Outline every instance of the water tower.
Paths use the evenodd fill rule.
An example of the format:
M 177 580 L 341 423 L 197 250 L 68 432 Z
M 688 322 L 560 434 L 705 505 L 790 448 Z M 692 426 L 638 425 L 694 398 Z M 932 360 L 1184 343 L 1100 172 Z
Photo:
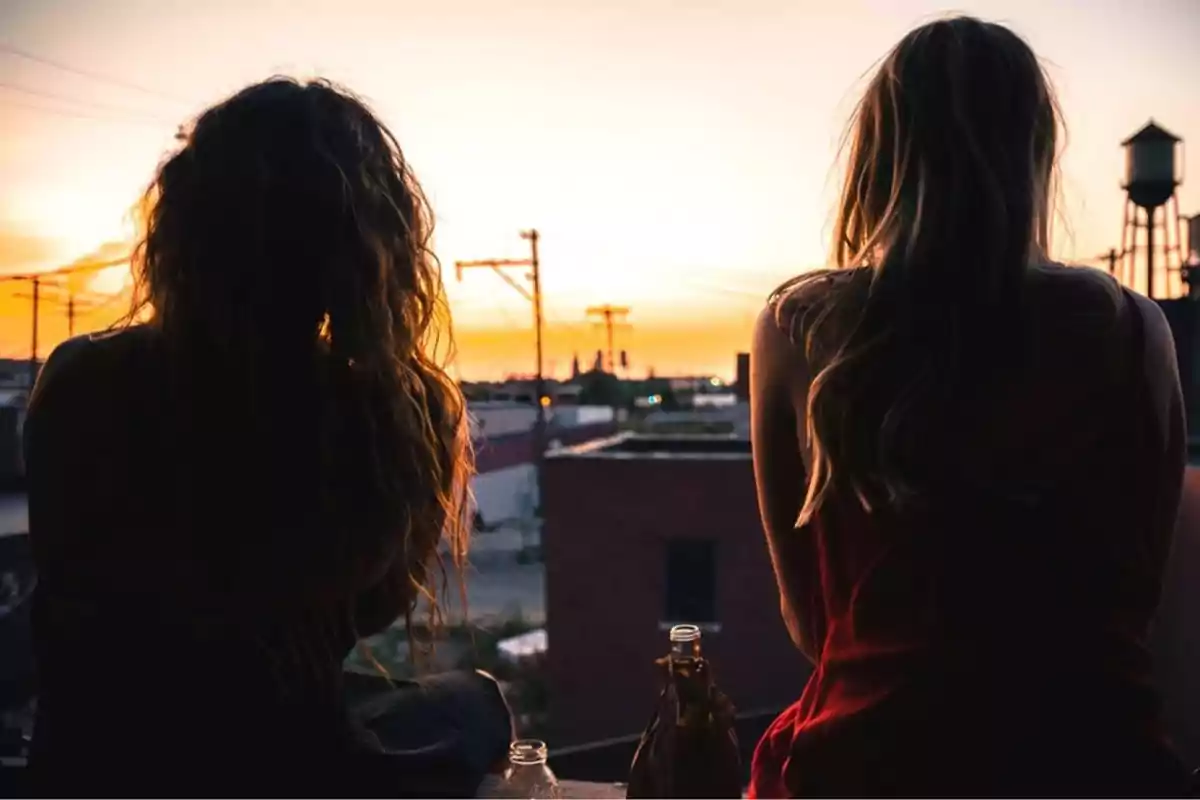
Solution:
M 1124 259 L 1122 281 L 1132 288 L 1144 287 L 1146 295 L 1152 299 L 1178 297 L 1182 292 L 1182 256 L 1180 244 L 1180 217 L 1176 189 L 1181 182 L 1177 156 L 1182 140 L 1151 121 L 1146 126 L 1122 143 L 1126 154 L 1126 177 L 1122 187 L 1127 193 L 1121 248 Z M 1161 244 L 1155 241 L 1160 224 L 1163 232 Z M 1139 273 L 1144 273 L 1145 281 L 1139 281 Z M 1162 216 L 1157 212 L 1168 205 Z M 1139 237 L 1139 231 L 1145 231 L 1144 237 Z M 1145 253 L 1139 261 L 1138 253 Z

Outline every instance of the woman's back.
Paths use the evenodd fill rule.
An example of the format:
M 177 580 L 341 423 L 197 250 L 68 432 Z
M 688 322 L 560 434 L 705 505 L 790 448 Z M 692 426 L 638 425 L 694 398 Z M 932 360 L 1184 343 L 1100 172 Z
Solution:
M 294 430 L 293 439 L 236 428 L 230 415 L 197 401 L 220 402 L 220 377 L 193 395 L 181 396 L 172 385 L 163 345 L 151 328 L 135 328 L 95 339 L 83 338 L 63 344 L 48 363 L 31 404 L 27 428 L 33 543 L 40 576 L 35 601 L 35 643 L 39 666 L 38 748 L 59 763 L 164 759 L 164 753 L 253 752 L 268 760 L 271 749 L 321 745 L 328 750 L 347 734 L 341 695 L 341 661 L 357 639 L 353 603 L 365 591 L 332 571 L 314 572 L 302 554 L 320 512 L 311 484 L 320 469 L 315 457 L 295 452 L 314 424 L 305 418 L 306 397 L 277 411 L 278 430 Z M 246 453 L 261 453 L 265 446 L 290 447 L 270 469 L 254 474 L 246 468 Z
M 778 720 L 758 748 L 753 786 L 758 794 L 1022 794 L 1157 793 L 1182 789 L 1181 772 L 1162 740 L 1145 643 L 1176 512 L 1184 464 L 1182 401 L 1170 332 L 1160 309 L 1096 273 L 1047 266 L 1061 121 L 1056 99 L 1035 53 L 1005 26 L 960 15 L 912 29 L 880 63 L 851 121 L 846 174 L 833 233 L 833 275 L 800 278 L 779 290 L 760 320 L 751 359 L 752 434 L 759 501 L 789 633 L 818 667 L 801 700 Z
M 27 418 L 30 530 L 38 576 L 34 624 L 40 683 L 33 766 L 51 782 L 106 768 L 115 792 L 142 778 L 152 788 L 175 767 L 218 753 L 225 766 L 203 772 L 225 794 L 236 763 L 286 764 L 293 779 L 346 773 L 326 767 L 359 744 L 344 707 L 341 664 L 356 640 L 416 614 L 419 600 L 436 613 L 442 537 L 458 565 L 465 554 L 470 453 L 462 395 L 437 358 L 446 309 L 438 265 L 429 248 L 432 215 L 394 138 L 358 98 L 326 83 L 273 79 L 247 88 L 204 112 L 161 166 L 143 201 L 143 233 L 134 257 L 135 307 L 120 330 L 67 342 L 53 353 L 36 385 Z M 388 769 L 420 770 L 411 759 Z
M 821 617 L 817 670 L 801 701 L 778 720 L 761 745 L 755 768 L 760 793 L 837 794 L 1015 793 L 1113 789 L 1144 790 L 1147 781 L 1176 779 L 1180 770 L 1163 741 L 1145 641 L 1156 603 L 1183 472 L 1182 433 L 1162 378 L 1163 315 L 1096 272 L 1048 266 L 1029 273 L 1025 305 L 1012 333 L 1025 343 L 1015 364 L 986 394 L 962 398 L 929 431 L 924 446 L 933 479 L 919 506 L 865 510 L 856 497 L 836 493 L 796 537 L 810 537 L 819 565 L 816 582 L 794 574 L 780 584 L 801 587 L 787 603 Z M 835 292 L 855 291 L 852 271 L 806 280 L 779 301 L 778 317 L 793 339 L 804 341 L 800 326 Z

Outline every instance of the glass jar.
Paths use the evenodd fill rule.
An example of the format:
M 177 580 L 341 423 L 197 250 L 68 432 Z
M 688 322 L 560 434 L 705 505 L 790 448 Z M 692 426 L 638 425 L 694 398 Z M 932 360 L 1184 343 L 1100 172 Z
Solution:
M 545 742 L 538 740 L 517 740 L 510 745 L 509 764 L 505 774 L 503 794 L 507 798 L 520 798 L 527 800 L 551 799 L 556 800 L 562 797 L 558 781 L 548 765 L 548 749 Z

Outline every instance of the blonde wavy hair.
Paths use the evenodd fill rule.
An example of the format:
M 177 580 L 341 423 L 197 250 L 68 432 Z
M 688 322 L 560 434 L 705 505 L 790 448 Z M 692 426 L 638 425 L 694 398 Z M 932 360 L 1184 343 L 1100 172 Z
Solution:
M 834 230 L 832 260 L 838 269 L 854 271 L 806 314 L 801 326 L 782 319 L 785 329 L 800 330 L 813 374 L 806 410 L 813 463 L 799 524 L 812 519 L 835 489 L 854 495 L 866 509 L 923 501 L 945 477 L 928 449 L 930 428 L 946 424 L 1001 370 L 1012 352 L 1025 272 L 1048 252 L 1061 116 L 1049 82 L 1031 48 L 1010 29 L 966 16 L 935 21 L 911 31 L 883 60 L 856 109 L 847 131 L 848 163 Z M 777 300 L 800 288 L 803 276 L 778 289 Z

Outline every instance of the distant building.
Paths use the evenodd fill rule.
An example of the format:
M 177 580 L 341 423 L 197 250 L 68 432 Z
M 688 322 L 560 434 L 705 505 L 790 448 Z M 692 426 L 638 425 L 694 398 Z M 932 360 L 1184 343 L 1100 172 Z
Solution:
M 16 359 L 2 358 L 0 362 L 0 390 L 22 389 L 27 391 L 31 388 L 33 375 L 40 366 L 40 362 L 36 365 L 35 370 L 31 373 L 30 361 L 26 359 Z
M 545 469 L 542 543 L 546 569 L 550 711 L 556 742 L 563 746 L 638 733 L 645 724 L 659 690 L 660 672 L 653 662 L 667 651 L 667 629 L 676 622 L 697 623 L 704 629 L 704 650 L 712 659 L 717 680 L 744 714 L 777 712 L 799 697 L 811 668 L 788 638 L 779 610 L 779 600 L 758 516 L 748 440 L 735 436 L 633 436 L 628 434 L 550 454 Z
M 501 382 L 465 382 L 460 385 L 464 394 L 471 402 L 504 402 L 522 404 L 531 407 L 535 405 L 536 389 L 535 379 L 523 378 L 511 378 Z M 551 400 L 552 404 L 564 404 L 577 403 L 580 390 L 579 386 L 547 378 L 545 382 L 545 393 Z
M 1157 300 L 1170 325 L 1173 335 L 1187 415 L 1187 429 L 1192 440 L 1196 441 L 1200 433 L 1200 303 L 1191 299 Z
M 37 363 L 33 372 L 29 360 L 15 359 L 0 359 L 0 491 L 23 488 L 24 467 L 22 453 L 23 429 L 26 407 L 37 369 L 42 365 Z
M 750 379 L 750 357 L 749 353 L 738 353 L 736 359 L 736 376 L 735 391 L 740 402 L 748 402 L 750 391 L 749 385 Z
M 472 484 L 478 514 L 477 522 L 487 527 L 532 516 L 538 504 L 535 462 L 536 450 L 534 432 L 538 411 L 532 404 L 509 401 L 475 401 L 468 404 L 475 450 L 477 475 Z M 568 404 L 561 407 L 552 405 L 548 410 L 547 443 L 550 447 L 572 445 L 616 432 L 612 408 Z

